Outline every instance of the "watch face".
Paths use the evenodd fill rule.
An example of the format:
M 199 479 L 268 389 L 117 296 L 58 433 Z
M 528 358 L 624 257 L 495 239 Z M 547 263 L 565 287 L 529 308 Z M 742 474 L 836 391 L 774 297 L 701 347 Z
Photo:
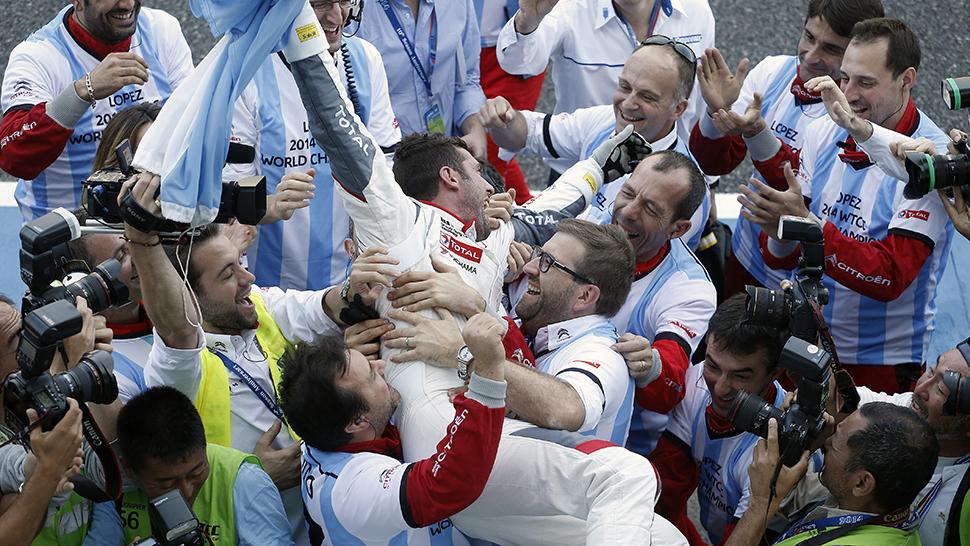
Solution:
M 474 358 L 467 346 L 464 346 L 459 349 L 458 354 L 458 359 L 462 362 L 466 363 L 470 362 Z

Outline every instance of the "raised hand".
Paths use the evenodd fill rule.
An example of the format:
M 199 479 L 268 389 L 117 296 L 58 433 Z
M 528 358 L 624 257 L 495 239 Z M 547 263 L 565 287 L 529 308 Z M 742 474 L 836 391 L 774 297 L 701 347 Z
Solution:
M 743 58 L 739 63 L 735 72 L 732 72 L 718 49 L 709 47 L 699 59 L 700 66 L 697 72 L 697 78 L 701 93 L 708 107 L 708 112 L 714 113 L 720 110 L 730 110 L 738 98 L 750 66 L 749 58 Z
M 267 196 L 267 207 L 266 214 L 260 223 L 269 223 L 281 220 L 289 220 L 298 209 L 308 207 L 315 191 L 316 187 L 312 182 L 315 175 L 315 169 L 310 168 L 305 173 L 297 172 L 286 173 L 277 185 L 274 194 Z
M 742 115 L 728 109 L 722 109 L 715 112 L 711 115 L 712 123 L 722 135 L 729 136 L 740 135 L 751 138 L 764 130 L 767 124 L 761 113 L 762 103 L 762 95 L 755 93 L 752 101 Z
M 109 53 L 90 73 L 90 78 L 95 100 L 99 100 L 108 97 L 127 85 L 141 85 L 147 82 L 149 77 L 148 64 L 139 56 L 129 52 L 121 53 Z M 87 87 L 82 78 L 74 83 L 75 89 L 79 97 L 85 100 L 90 99 Z
M 514 18 L 516 31 L 521 34 L 527 34 L 533 32 L 538 26 L 541 21 L 553 8 L 558 2 L 558 0 L 520 0 L 519 5 L 519 9 Z
M 642 136 L 634 132 L 632 125 L 628 125 L 619 133 L 608 139 L 597 147 L 590 156 L 602 169 L 604 176 L 604 183 L 608 183 L 633 172 L 637 165 L 653 151 L 650 145 Z
M 820 93 L 825 106 L 830 118 L 840 127 L 847 130 L 857 142 L 864 142 L 871 136 L 873 130 L 870 122 L 853 113 L 846 97 L 837 83 L 829 76 L 819 76 L 806 82 L 805 87 L 808 91 Z

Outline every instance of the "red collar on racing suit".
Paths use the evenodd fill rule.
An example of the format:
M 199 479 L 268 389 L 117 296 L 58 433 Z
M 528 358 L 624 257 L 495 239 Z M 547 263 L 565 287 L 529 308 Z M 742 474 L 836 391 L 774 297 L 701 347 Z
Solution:
M 115 43 L 107 43 L 99 40 L 93 36 L 77 22 L 73 16 L 75 10 L 69 10 L 65 16 L 67 29 L 69 33 L 79 45 L 97 59 L 102 60 L 110 53 L 115 53 L 128 52 L 130 47 L 131 39 L 131 35 L 119 42 Z
M 795 78 L 790 87 L 791 94 L 795 97 L 797 106 L 798 105 L 816 104 L 822 101 L 821 94 L 817 92 L 809 92 L 804 86 L 804 82 L 800 75 L 800 65 Z
M 635 265 L 634 280 L 638 280 L 651 273 L 670 252 L 670 244 L 669 239 L 658 252 L 656 255 L 645 262 L 640 262 Z

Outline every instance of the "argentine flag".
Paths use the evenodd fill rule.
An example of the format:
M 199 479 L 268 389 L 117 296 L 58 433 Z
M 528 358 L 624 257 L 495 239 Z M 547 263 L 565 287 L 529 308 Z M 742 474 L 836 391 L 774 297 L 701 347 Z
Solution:
M 284 48 L 292 36 L 319 46 L 319 53 L 326 50 L 326 39 L 315 30 L 316 19 L 306 0 L 189 0 L 194 15 L 207 21 L 214 36 L 221 37 L 204 59 L 170 97 L 138 147 L 133 163 L 137 168 L 161 175 L 161 207 L 164 218 L 197 226 L 211 222 L 217 214 L 221 193 L 221 174 L 227 154 L 231 128 L 232 106 L 257 70 L 269 55 Z

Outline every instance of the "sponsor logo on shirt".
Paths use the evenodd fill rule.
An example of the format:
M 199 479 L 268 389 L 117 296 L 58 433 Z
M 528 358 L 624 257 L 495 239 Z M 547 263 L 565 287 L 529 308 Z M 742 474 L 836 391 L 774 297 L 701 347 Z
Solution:
M 319 37 L 319 33 L 317 30 L 317 23 L 311 23 L 296 27 L 295 31 L 296 31 L 299 41 L 303 43 L 311 39 Z
M 923 210 L 918 210 L 908 209 L 899 212 L 898 217 L 902 219 L 908 219 L 915 218 L 924 221 L 928 221 L 929 217 L 929 211 Z
M 441 465 L 447 458 L 452 449 L 452 445 L 454 441 L 455 436 L 464 420 L 467 418 L 468 410 L 464 409 L 461 414 L 456 416 L 454 420 L 448 429 L 448 442 L 442 447 L 434 458 L 434 463 L 432 469 L 432 475 L 436 478 L 441 466 Z
M 566 329 L 564 328 L 560 328 L 557 332 L 557 340 L 560 341 L 570 338 L 571 336 L 570 332 Z
M 574 362 L 585 364 L 597 369 L 601 367 L 601 364 L 583 360 L 575 360 Z
M 875 276 L 865 274 L 856 270 L 847 264 L 839 260 L 834 253 L 825 257 L 826 263 L 829 269 L 837 269 L 846 273 L 864 282 L 884 286 L 892 286 L 892 281 L 879 275 Z
M 24 135 L 24 133 L 34 129 L 38 123 L 34 122 L 30 122 L 22 125 L 20 129 L 13 132 L 11 134 L 0 139 L 0 150 L 4 147 L 9 143 Z
M 385 469 L 380 475 L 380 481 L 383 489 L 389 489 L 391 483 L 391 479 L 396 467 L 394 468 Z
M 444 247 L 453 253 L 465 259 L 476 263 L 480 263 L 483 255 L 482 249 L 476 247 L 462 242 L 451 236 L 443 236 L 441 241 Z
M 669 323 L 681 329 L 692 339 L 696 337 L 697 333 L 693 330 L 684 324 L 679 321 L 675 320 L 671 320 Z
M 697 43 L 701 41 L 704 35 L 700 33 L 695 34 L 685 35 L 679 36 L 675 39 L 678 41 L 687 44 Z

